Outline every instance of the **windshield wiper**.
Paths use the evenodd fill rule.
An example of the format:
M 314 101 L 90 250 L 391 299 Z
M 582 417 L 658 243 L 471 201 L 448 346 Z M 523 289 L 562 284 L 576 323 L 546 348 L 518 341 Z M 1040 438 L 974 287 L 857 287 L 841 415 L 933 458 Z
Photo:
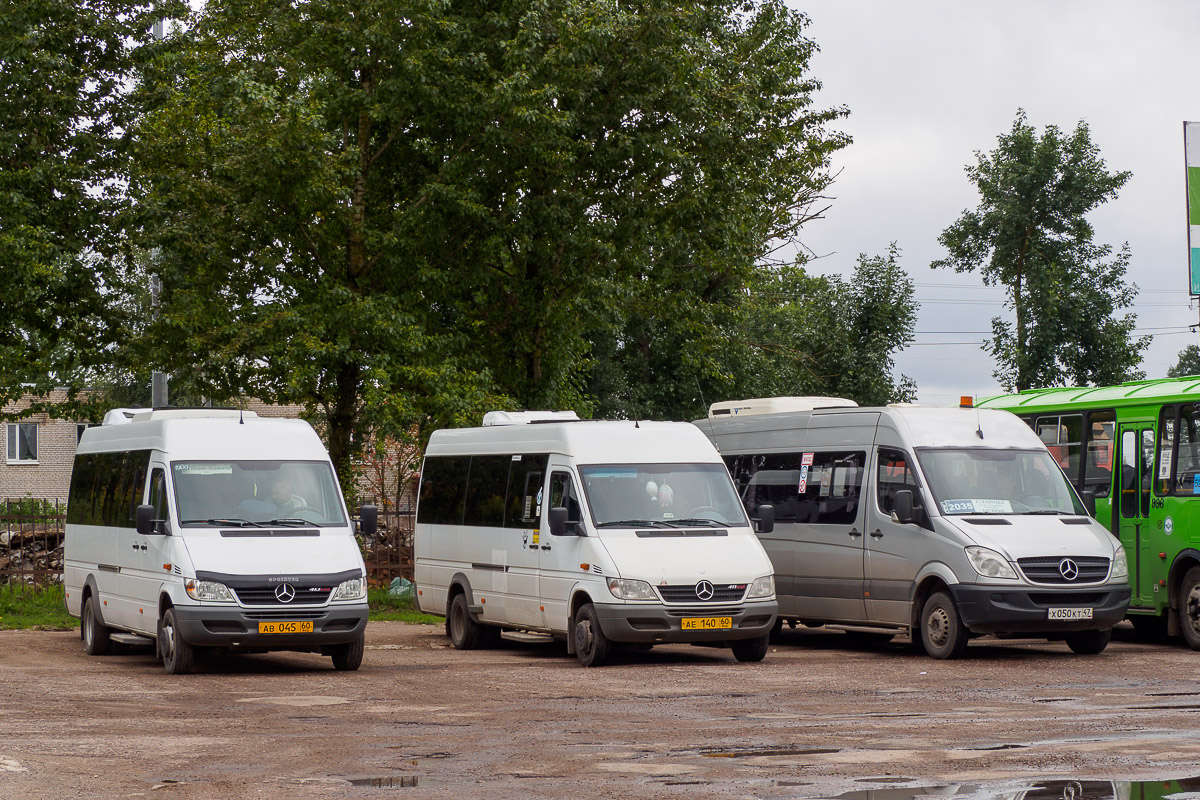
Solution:
M 1063 511 L 1052 509 L 1040 509 L 1038 510 L 1032 510 L 1024 512 L 1019 512 L 1023 515 L 1053 515 L 1076 516 L 1080 516 L 1080 515 Z
M 729 527 L 730 523 L 720 521 L 709 518 L 686 518 L 667 521 L 667 524 L 677 527 L 682 526 L 699 526 L 703 525 L 714 526 L 722 526 Z
M 253 522 L 249 520 L 238 518 L 211 518 L 207 519 L 189 519 L 181 520 L 180 524 L 193 524 L 204 523 L 218 525 L 235 525 L 239 527 L 262 527 L 259 523 Z
M 627 520 L 620 520 L 601 523 L 597 525 L 598 528 L 615 527 L 655 526 L 658 527 L 672 527 L 667 523 L 656 520 L 633 519 Z
M 276 518 L 260 524 L 293 525 L 316 525 L 314 522 L 300 518 Z

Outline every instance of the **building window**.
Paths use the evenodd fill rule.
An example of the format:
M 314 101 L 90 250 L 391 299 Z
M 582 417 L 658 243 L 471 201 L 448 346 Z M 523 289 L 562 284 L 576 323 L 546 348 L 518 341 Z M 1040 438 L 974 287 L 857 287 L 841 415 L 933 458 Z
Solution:
M 37 463 L 38 459 L 37 449 L 38 441 L 38 431 L 36 423 L 10 423 L 6 425 L 7 459 L 8 463 Z
M 91 427 L 91 423 L 77 423 L 77 445 L 81 439 L 84 432 L 87 428 Z

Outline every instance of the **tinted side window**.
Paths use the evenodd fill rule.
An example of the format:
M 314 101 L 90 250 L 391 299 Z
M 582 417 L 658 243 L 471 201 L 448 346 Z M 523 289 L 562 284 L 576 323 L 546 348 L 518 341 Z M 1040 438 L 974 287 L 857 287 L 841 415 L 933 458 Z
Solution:
M 168 509 L 166 496 L 165 473 L 161 468 L 155 468 L 151 474 L 149 504 L 155 508 L 155 519 L 166 519 Z
M 567 511 L 567 522 L 582 522 L 581 507 L 578 500 L 578 492 L 575 488 L 570 473 L 556 471 L 552 475 L 550 485 L 550 507 L 565 507 Z
M 541 454 L 512 456 L 509 472 L 505 526 L 512 528 L 530 528 L 538 526 L 541 513 L 541 506 L 543 478 L 548 461 L 548 455 Z
M 98 473 L 96 465 L 96 456 L 92 454 L 80 454 L 75 456 L 69 492 L 67 522 L 71 524 L 97 524 L 94 506 L 96 495 L 96 485 Z
M 1115 411 L 1094 411 L 1088 414 L 1088 422 L 1084 432 L 1087 437 L 1084 468 L 1083 489 L 1094 491 L 1096 498 L 1105 498 L 1111 494 L 1113 462 L 1113 454 L 1115 447 Z
M 760 505 L 769 504 L 774 506 L 776 520 L 821 524 L 851 524 L 857 518 L 866 454 L 861 451 L 845 452 L 810 452 L 739 455 L 727 461 L 746 510 L 754 518 Z
M 475 526 L 501 527 L 504 523 L 505 502 L 511 456 L 472 456 L 468 478 L 464 524 Z
M 464 516 L 466 484 L 471 459 L 467 456 L 439 457 L 426 457 L 423 465 L 417 522 L 431 524 L 461 524 Z
M 880 447 L 878 456 L 877 495 L 879 508 L 886 514 L 893 513 L 895 505 L 895 495 L 898 490 L 906 489 L 912 492 L 915 508 L 922 507 L 919 483 L 914 472 L 912 459 L 904 451 Z
M 1035 431 L 1068 478 L 1078 489 L 1080 485 L 1080 456 L 1082 439 L 1083 419 L 1082 414 L 1067 415 L 1039 416 L 1035 424 Z

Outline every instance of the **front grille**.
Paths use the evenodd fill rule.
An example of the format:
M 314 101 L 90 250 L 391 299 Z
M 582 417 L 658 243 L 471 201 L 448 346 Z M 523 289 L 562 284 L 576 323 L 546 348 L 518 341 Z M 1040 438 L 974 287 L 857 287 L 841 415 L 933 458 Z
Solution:
M 666 614 L 673 617 L 710 616 L 716 615 L 736 617 L 745 612 L 745 606 L 738 606 L 719 608 L 710 607 L 666 608 Z
M 1032 604 L 1041 607 L 1070 606 L 1095 606 L 1101 604 L 1108 595 L 1103 592 L 1035 592 L 1027 595 Z
M 252 611 L 244 612 L 243 615 L 246 619 L 272 621 L 317 620 L 324 616 L 324 612 L 308 609 L 282 609 L 267 611 Z
M 697 593 L 697 585 L 664 585 L 657 587 L 665 603 L 687 603 L 704 602 L 708 603 L 729 602 L 737 602 L 742 600 L 747 588 L 747 584 L 712 584 L 713 593 L 711 598 L 701 599 Z
M 246 605 L 308 605 L 325 603 L 334 588 L 328 585 L 311 587 L 293 586 L 295 597 L 285 604 L 277 598 L 276 592 L 281 584 L 270 584 L 265 586 L 243 587 L 238 587 L 234 589 L 239 600 Z
M 1047 556 L 1018 559 L 1018 565 L 1028 580 L 1034 583 L 1057 585 L 1068 585 L 1101 582 L 1108 578 L 1110 559 L 1103 557 L 1073 556 Z M 1074 563 L 1078 573 L 1074 579 L 1069 579 L 1062 574 L 1062 563 L 1069 560 Z

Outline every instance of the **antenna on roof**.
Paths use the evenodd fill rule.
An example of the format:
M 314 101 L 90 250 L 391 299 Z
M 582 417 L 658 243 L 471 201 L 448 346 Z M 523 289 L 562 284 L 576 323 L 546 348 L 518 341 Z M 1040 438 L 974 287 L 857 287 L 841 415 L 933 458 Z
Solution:
M 240 408 L 239 411 L 239 424 L 244 425 L 243 412 Z

